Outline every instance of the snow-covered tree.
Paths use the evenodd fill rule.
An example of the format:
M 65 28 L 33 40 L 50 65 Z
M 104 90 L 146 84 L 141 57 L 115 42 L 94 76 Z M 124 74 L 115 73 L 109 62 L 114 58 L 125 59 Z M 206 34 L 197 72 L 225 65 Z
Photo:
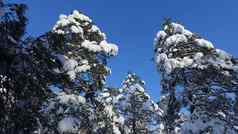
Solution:
M 206 133 L 215 134 L 234 134 L 238 132 L 238 59 L 220 49 L 216 49 L 210 41 L 206 40 L 184 28 L 181 24 L 175 23 L 168 20 L 163 24 L 162 31 L 159 31 L 155 39 L 155 62 L 161 74 L 161 95 L 159 105 L 155 104 L 146 91 L 145 84 L 140 78 L 133 73 L 129 73 L 121 88 L 107 87 L 106 78 L 111 72 L 107 64 L 107 60 L 118 54 L 118 47 L 114 44 L 108 42 L 106 36 L 93 22 L 89 17 L 76 10 L 69 15 L 60 15 L 59 19 L 50 31 L 37 38 L 27 37 L 25 29 L 27 22 L 25 15 L 26 5 L 20 4 L 7 4 L 0 0 L 0 134 L 7 134 L 77 134 L 170 134 L 177 133 L 185 134 L 189 133 L 194 134 Z
M 133 73 L 128 73 L 127 77 L 126 78 L 123 82 L 123 86 L 118 91 L 117 95 L 114 95 L 113 102 L 115 106 L 117 112 L 123 119 L 124 124 L 123 128 L 123 132 L 126 134 L 157 134 L 159 130 L 159 109 L 157 104 L 152 100 L 147 92 L 146 93 L 145 86 L 145 82 L 141 80 L 138 76 Z
M 56 97 L 50 98 L 47 103 L 42 107 L 45 108 L 41 111 L 45 114 L 43 114 L 43 119 L 45 119 L 45 123 L 39 123 L 39 127 L 37 133 L 44 134 L 67 133 L 88 133 L 88 132 L 87 128 L 91 128 L 92 126 L 91 122 L 94 117 L 93 116 L 94 114 L 92 106 L 86 103 L 86 101 L 85 97 L 79 95 L 73 94 L 67 94 L 64 92 L 60 92 L 62 93 L 58 93 Z
M 63 81 L 55 80 L 59 82 L 51 84 L 56 84 L 60 83 L 64 91 L 69 93 L 72 91 L 68 87 L 76 89 L 79 87 L 78 91 L 83 90 L 88 95 L 95 90 L 102 89 L 105 81 L 105 77 L 110 73 L 110 69 L 106 66 L 108 57 L 117 55 L 118 47 L 115 45 L 107 42 L 105 34 L 101 32 L 99 28 L 95 25 L 90 18 L 79 12 L 75 10 L 72 14 L 68 16 L 64 15 L 60 15 L 59 19 L 53 28 L 53 30 L 40 37 L 34 42 L 34 46 L 38 53 L 36 54 L 40 55 L 37 60 L 42 60 L 51 63 L 51 71 L 62 75 L 62 77 L 66 76 Z
M 23 133 L 30 133 L 34 129 L 35 117 L 37 110 L 38 106 L 38 102 L 44 97 L 44 85 L 42 80 L 38 75 L 37 68 L 33 69 L 31 60 L 27 53 L 27 48 L 26 43 L 31 38 L 25 38 L 25 27 L 27 23 L 27 19 L 25 16 L 26 5 L 20 4 L 11 4 L 0 1 L 0 61 L 0 86 L 1 90 L 0 95 L 0 122 L 1 126 L 0 129 L 0 133 L 6 134 Z
M 118 95 L 120 93 L 120 89 L 119 91 L 118 88 L 107 87 L 103 89 L 103 91 L 98 93 L 97 96 L 97 100 L 103 103 L 103 104 L 105 108 L 105 112 L 103 111 L 99 111 L 99 115 L 101 115 L 102 123 L 103 125 L 105 121 L 105 120 L 109 120 L 106 123 L 107 126 L 111 126 L 112 128 L 112 133 L 117 134 L 124 134 L 125 132 L 125 128 L 123 127 L 124 123 L 124 117 L 119 114 L 115 106 L 115 104 L 118 100 L 117 94 Z
M 58 75 L 58 79 L 49 83 L 49 88 L 53 90 L 60 90 L 60 93 L 57 93 L 45 103 L 42 109 L 43 118 L 47 120 L 41 122 L 39 126 L 38 132 L 47 133 L 102 133 L 109 134 L 113 133 L 113 123 L 112 125 L 113 115 L 112 106 L 107 105 L 96 96 L 104 89 L 105 79 L 108 74 L 110 74 L 110 69 L 106 66 L 108 57 L 117 55 L 118 47 L 115 45 L 107 42 L 105 34 L 95 25 L 90 18 L 75 10 L 69 15 L 60 15 L 59 19 L 56 24 L 50 32 L 38 38 L 33 44 L 36 49 L 42 56 L 37 56 L 37 61 L 41 61 L 47 63 L 47 60 L 50 64 L 45 66 Z
M 217 133 L 233 134 L 238 133 L 238 117 L 237 112 L 238 96 L 238 60 L 233 56 L 222 50 L 215 48 L 211 42 L 193 33 L 186 29 L 180 24 L 168 20 L 163 24 L 162 31 L 158 32 L 154 42 L 155 50 L 155 62 L 161 75 L 161 94 L 159 106 L 162 110 L 163 133 L 181 133 L 185 134 L 189 133 L 196 134 L 200 133 L 219 134 Z

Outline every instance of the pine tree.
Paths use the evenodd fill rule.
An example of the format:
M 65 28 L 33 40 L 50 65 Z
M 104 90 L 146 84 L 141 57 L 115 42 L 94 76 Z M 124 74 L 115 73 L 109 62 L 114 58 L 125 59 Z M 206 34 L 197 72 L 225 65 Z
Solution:
M 113 124 L 111 124 L 113 117 L 111 109 L 113 107 L 107 105 L 96 96 L 104 89 L 105 80 L 106 76 L 110 73 L 110 69 L 106 66 L 108 58 L 117 54 L 118 49 L 116 45 L 107 42 L 105 34 L 95 25 L 93 23 L 91 19 L 83 14 L 75 10 L 71 15 L 60 15 L 59 20 L 53 28 L 53 30 L 40 37 L 34 42 L 36 50 L 38 51 L 37 56 L 37 61 L 42 61 L 42 63 L 48 63 L 45 68 L 49 68 L 52 72 L 58 73 L 58 78 L 48 84 L 51 87 L 61 89 L 60 93 L 55 94 L 45 103 L 45 107 L 42 108 L 43 119 L 39 126 L 38 132 L 47 133 L 100 133 L 109 134 L 113 133 Z
M 145 83 L 134 73 L 129 73 L 121 88 L 107 87 L 106 78 L 110 73 L 110 69 L 107 65 L 107 61 L 118 53 L 118 47 L 114 44 L 107 42 L 106 36 L 93 22 L 89 17 L 76 10 L 69 15 L 60 15 L 59 20 L 51 30 L 37 38 L 26 36 L 26 30 L 27 18 L 25 17 L 26 5 L 22 4 L 9 4 L 0 0 L 0 109 L 0 134 L 7 134 L 79 134 L 160 134 L 185 134 L 189 133 L 194 134 L 200 133 L 219 134 L 217 133 L 232 134 L 238 133 L 238 59 L 220 49 L 216 49 L 210 41 L 206 40 L 184 28 L 181 24 L 175 23 L 167 19 L 155 39 L 155 61 L 158 69 L 161 73 L 161 94 L 159 105 L 155 104 L 146 91 Z
M 217 134 L 219 133 L 232 134 L 238 132 L 237 125 L 238 127 L 237 104 L 238 100 L 237 96 L 238 90 L 238 61 L 236 58 L 222 50 L 216 49 L 210 41 L 206 40 L 184 28 L 181 24 L 175 23 L 168 20 L 163 26 L 163 30 L 159 31 L 155 39 L 155 59 L 158 69 L 161 73 L 161 94 L 159 106 L 163 111 L 163 133 L 190 133 L 194 134 L 201 133 Z
M 123 117 L 124 122 L 124 126 L 123 130 L 126 131 L 123 133 L 130 134 L 154 134 L 158 133 L 159 123 L 159 117 L 158 106 L 150 97 L 148 93 L 146 93 L 145 86 L 145 82 L 141 80 L 138 76 L 133 73 L 128 73 L 127 78 L 123 81 L 123 85 L 121 89 L 119 89 L 120 92 L 115 96 L 114 103 L 119 115 Z
M 0 96 L 0 121 L 1 125 L 0 129 L 0 133 L 6 134 L 25 133 L 30 133 L 34 129 L 35 119 L 35 113 L 37 113 L 38 104 L 39 100 L 44 97 L 44 86 L 39 86 L 42 84 L 41 79 L 31 73 L 38 73 L 31 68 L 32 63 L 27 51 L 27 38 L 25 38 L 25 28 L 27 23 L 27 19 L 25 16 L 25 12 L 27 8 L 25 4 L 11 4 L 0 1 L 0 41 L 1 39 L 0 48 L 0 79 L 1 83 L 0 87 L 1 89 Z

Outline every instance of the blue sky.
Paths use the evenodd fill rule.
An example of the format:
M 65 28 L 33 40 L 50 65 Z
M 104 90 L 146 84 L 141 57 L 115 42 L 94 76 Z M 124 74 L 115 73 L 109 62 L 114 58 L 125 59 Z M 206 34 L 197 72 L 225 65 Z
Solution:
M 152 60 L 153 54 L 153 39 L 156 33 L 160 28 L 163 18 L 169 17 L 182 23 L 190 30 L 199 34 L 203 37 L 213 42 L 217 48 L 221 48 L 238 57 L 238 7 L 237 9 L 238 1 L 236 0 L 231 0 L 227 1 L 223 0 L 174 0 L 7 0 L 10 2 L 22 2 L 28 4 L 29 10 L 27 14 L 29 18 L 29 24 L 27 28 L 28 33 L 32 35 L 37 36 L 51 29 L 60 14 L 68 14 L 75 9 L 77 9 L 85 13 L 92 18 L 95 23 L 106 33 L 109 40 L 114 43 L 118 44 L 119 48 L 119 55 L 108 62 L 112 69 L 112 74 L 108 80 L 108 85 L 120 86 L 122 80 L 128 71 L 136 72 L 142 79 L 146 81 L 146 86 L 154 99 L 159 99 L 159 75 L 156 71 L 155 65 Z

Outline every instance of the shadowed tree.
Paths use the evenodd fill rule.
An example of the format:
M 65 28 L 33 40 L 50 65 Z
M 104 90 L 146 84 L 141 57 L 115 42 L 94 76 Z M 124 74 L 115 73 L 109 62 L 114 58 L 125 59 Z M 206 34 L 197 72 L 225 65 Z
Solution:
M 237 133 L 238 119 L 237 113 L 238 75 L 238 61 L 236 58 L 222 50 L 216 49 L 210 41 L 206 40 L 184 28 L 181 24 L 175 23 L 168 20 L 163 24 L 162 31 L 159 31 L 155 39 L 155 61 L 161 76 L 161 95 L 159 105 L 163 112 L 163 133 L 191 133 L 195 134 L 200 133 L 209 133 L 214 134 L 223 133 L 230 134 Z

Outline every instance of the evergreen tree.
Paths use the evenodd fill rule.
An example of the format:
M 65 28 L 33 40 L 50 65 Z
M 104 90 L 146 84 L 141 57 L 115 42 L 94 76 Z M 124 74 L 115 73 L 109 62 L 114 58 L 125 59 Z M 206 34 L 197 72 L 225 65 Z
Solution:
M 153 102 L 148 93 L 146 93 L 145 86 L 145 82 L 141 80 L 138 76 L 133 73 L 128 73 L 127 78 L 123 81 L 123 85 L 121 89 L 119 89 L 119 93 L 114 100 L 115 106 L 117 110 L 119 115 L 123 117 L 124 123 L 124 130 L 126 134 L 157 134 L 159 129 L 159 117 L 158 106 L 157 104 Z
M 216 134 L 220 133 L 231 134 L 238 132 L 237 125 L 238 127 L 237 104 L 238 100 L 237 96 L 238 90 L 238 61 L 236 58 L 222 50 L 216 49 L 210 41 L 206 40 L 184 28 L 181 24 L 175 23 L 168 20 L 163 24 L 163 30 L 159 31 L 155 39 L 155 59 L 158 69 L 161 73 L 161 95 L 159 105 L 163 112 L 163 127 L 161 128 L 164 132 L 162 133 L 190 133 L 194 134 L 203 133 Z
M 27 22 L 27 18 L 25 17 L 26 5 L 20 4 L 10 4 L 0 1 L 0 41 L 1 39 L 0 48 L 0 79 L 1 83 L 0 88 L 1 89 L 0 96 L 0 121 L 1 125 L 0 129 L 0 133 L 14 134 L 17 133 L 21 134 L 30 133 L 34 129 L 36 121 L 35 119 L 38 108 L 38 103 L 44 96 L 45 91 L 43 81 L 37 76 L 38 72 L 31 67 L 32 63 L 30 58 L 28 55 L 27 43 L 30 38 L 25 38 L 25 29 Z
M 134 73 L 129 73 L 120 88 L 107 87 L 106 78 L 111 72 L 106 62 L 118 53 L 118 47 L 114 44 L 107 42 L 106 36 L 93 22 L 89 17 L 76 10 L 69 15 L 60 15 L 59 19 L 51 30 L 37 38 L 26 36 L 27 17 L 25 17 L 26 5 L 22 4 L 9 4 L 0 0 L 0 109 L 0 134 L 7 134 L 96 134 L 178 134 L 208 134 L 233 134 L 238 133 L 238 60 L 223 50 L 216 49 L 210 41 L 206 40 L 184 28 L 181 24 L 175 23 L 167 19 L 158 33 L 154 41 L 155 53 L 155 61 L 158 69 L 161 73 L 161 96 L 158 105 L 154 103 L 146 91 L 145 83 Z
M 111 124 L 113 117 L 112 111 L 111 110 L 112 106 L 107 106 L 104 102 L 97 98 L 98 94 L 104 89 L 105 80 L 106 76 L 110 73 L 110 69 L 106 66 L 108 58 L 117 54 L 118 49 L 116 45 L 107 42 L 105 34 L 101 32 L 99 28 L 95 25 L 93 23 L 91 19 L 83 14 L 75 10 L 71 15 L 60 15 L 59 20 L 50 32 L 42 36 L 35 42 L 37 51 L 39 51 L 38 55 L 42 55 L 41 57 L 37 57 L 37 61 L 43 60 L 42 62 L 51 64 L 46 65 L 51 71 L 58 74 L 58 79 L 49 83 L 49 87 L 53 88 L 53 92 L 56 88 L 61 89 L 60 93 L 57 93 L 51 97 L 42 109 L 42 113 L 45 120 L 41 121 L 40 128 L 37 130 L 43 133 L 98 133 L 109 134 L 113 133 L 113 124 Z

